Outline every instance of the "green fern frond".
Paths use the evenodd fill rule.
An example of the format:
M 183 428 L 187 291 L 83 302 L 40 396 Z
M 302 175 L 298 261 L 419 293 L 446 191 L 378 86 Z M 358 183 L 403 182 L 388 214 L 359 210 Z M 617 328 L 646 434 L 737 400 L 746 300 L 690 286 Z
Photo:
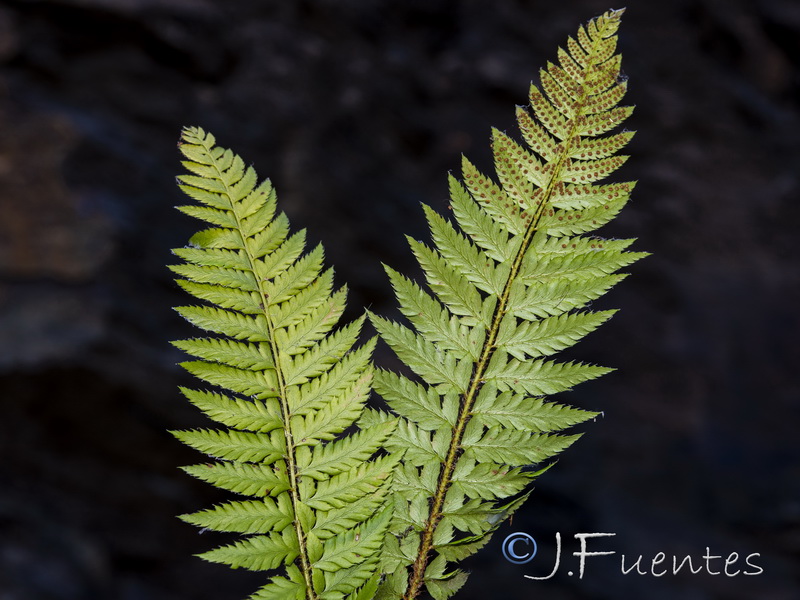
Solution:
M 383 339 L 418 378 L 377 371 L 374 387 L 401 421 L 387 445 L 391 451 L 405 454 L 393 481 L 395 512 L 382 560 L 388 575 L 378 594 L 382 598 L 416 599 L 424 587 L 437 600 L 449 597 L 463 584 L 466 575 L 450 566 L 480 548 L 503 519 L 517 509 L 527 496 L 530 482 L 545 469 L 533 473 L 529 465 L 541 464 L 570 446 L 580 435 L 564 435 L 562 431 L 597 414 L 544 399 L 609 372 L 607 368 L 575 362 L 557 362 L 547 358 L 572 345 L 610 318 L 615 311 L 591 311 L 587 306 L 625 276 L 618 272 L 646 254 L 625 250 L 634 240 L 605 240 L 592 233 L 613 218 L 626 203 L 634 183 L 597 183 L 622 166 L 627 157 L 616 154 L 632 137 L 631 131 L 604 136 L 632 113 L 632 106 L 617 106 L 627 89 L 614 48 L 622 11 L 609 11 L 578 30 L 558 54 L 560 64 L 541 70 L 541 88 L 530 86 L 531 113 L 521 107 L 516 114 L 527 148 L 496 129 L 491 136 L 497 182 L 463 159 L 463 182 L 449 178 L 454 223 L 424 206 L 433 246 L 408 240 L 427 280 L 427 290 L 393 270 L 386 268 L 408 326 L 371 314 L 370 319 Z M 369 411 L 361 419 L 365 425 L 387 418 Z
M 367 600 L 376 591 L 379 551 L 391 516 L 388 483 L 398 460 L 393 455 L 375 457 L 396 426 L 388 419 L 345 437 L 341 434 L 360 417 L 372 386 L 370 355 L 375 341 L 354 349 L 364 318 L 333 331 L 344 309 L 345 291 L 332 292 L 332 271 L 322 271 L 324 255 L 321 245 L 304 255 L 305 233 L 291 233 L 285 214 L 276 215 L 276 197 L 269 180 L 258 183 L 255 171 L 229 150 L 216 147 L 214 136 L 196 128 L 184 129 L 180 146 L 189 175 L 179 176 L 180 188 L 199 204 L 179 209 L 212 225 L 191 238 L 189 246 L 173 252 L 186 262 L 171 267 L 185 290 L 206 304 L 175 309 L 185 318 L 212 336 L 173 342 L 177 347 L 198 359 L 181 365 L 213 388 L 206 390 L 181 389 L 187 399 L 223 428 L 173 432 L 182 441 L 218 461 L 184 468 L 188 473 L 221 488 L 249 497 L 183 516 L 183 520 L 203 528 L 245 534 L 244 539 L 200 555 L 207 560 L 258 571 L 270 571 L 284 566 L 285 574 L 275 577 L 251 598 L 306 600 L 340 599 Z

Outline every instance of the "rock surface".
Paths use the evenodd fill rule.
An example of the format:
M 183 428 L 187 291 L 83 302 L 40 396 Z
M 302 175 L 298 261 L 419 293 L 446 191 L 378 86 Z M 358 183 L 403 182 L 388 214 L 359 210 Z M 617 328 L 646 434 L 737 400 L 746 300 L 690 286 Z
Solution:
M 173 182 L 179 167 L 175 143 L 183 125 L 205 126 L 273 180 L 292 223 L 324 243 L 339 280 L 351 287 L 349 317 L 364 307 L 391 315 L 393 301 L 380 262 L 408 270 L 412 261 L 401 234 L 427 237 L 419 201 L 446 210 L 446 172 L 458 169 L 461 152 L 489 171 L 489 126 L 515 133 L 513 105 L 524 104 L 529 81 L 579 23 L 610 8 L 594 0 L 566 3 L 299 0 L 295 2 L 176 0 L 5 0 L 0 6 L 0 379 L 3 395 L 0 425 L 0 600 L 143 600 L 244 598 L 264 578 L 208 564 L 192 557 L 219 542 L 174 518 L 225 497 L 176 469 L 199 459 L 165 431 L 203 423 L 175 389 L 187 380 L 168 341 L 192 334 L 170 307 L 187 301 L 164 266 L 197 226 L 171 207 L 183 201 Z M 473 574 L 458 598 L 554 599 L 793 600 L 800 594 L 800 391 L 798 363 L 800 144 L 800 9 L 794 0 L 629 0 L 620 43 L 635 112 L 628 125 L 638 131 L 623 176 L 640 180 L 632 203 L 604 235 L 640 238 L 636 247 L 654 253 L 601 303 L 623 311 L 574 351 L 581 359 L 617 367 L 618 372 L 574 390 L 568 401 L 604 412 L 605 417 L 585 427 L 587 435 L 542 479 L 529 502 L 468 565 Z M 716 555 L 760 553 L 761 575 L 621 575 L 618 560 L 658 554 L 701 557 L 708 547 Z M 571 576 L 576 532 L 614 532 L 615 557 L 589 558 L 583 579 Z M 527 531 L 539 540 L 542 559 L 520 567 L 504 561 L 499 542 L 512 531 Z M 549 573 L 556 531 L 564 537 L 563 567 L 555 578 L 537 583 L 522 576 Z M 388 365 L 392 358 L 382 349 L 375 360 Z

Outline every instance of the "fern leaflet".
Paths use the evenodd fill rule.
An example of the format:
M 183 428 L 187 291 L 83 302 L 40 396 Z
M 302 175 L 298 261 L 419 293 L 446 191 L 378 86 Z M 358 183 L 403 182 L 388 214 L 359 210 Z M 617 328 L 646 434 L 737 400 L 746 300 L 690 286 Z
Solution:
M 609 318 L 614 311 L 593 312 L 585 307 L 625 276 L 617 272 L 646 254 L 626 251 L 633 240 L 605 240 L 590 234 L 615 216 L 628 199 L 634 183 L 597 183 L 622 165 L 627 157 L 615 154 L 632 138 L 630 131 L 603 136 L 630 115 L 632 107 L 618 105 L 625 92 L 615 41 L 622 11 L 610 11 L 585 25 L 559 54 L 559 65 L 551 64 L 541 71 L 541 88 L 530 86 L 532 114 L 519 107 L 517 117 L 527 148 L 495 129 L 492 144 L 498 183 L 463 159 L 463 182 L 450 178 L 451 206 L 457 226 L 425 206 L 434 247 L 408 240 L 426 278 L 428 290 L 387 267 L 401 310 L 411 327 L 371 314 L 370 318 L 381 337 L 418 377 L 412 379 L 385 371 L 376 372 L 374 387 L 401 420 L 387 447 L 405 455 L 393 483 L 395 510 L 381 567 L 388 574 L 378 597 L 415 599 L 424 587 L 437 600 L 449 597 L 465 582 L 466 574 L 449 566 L 479 549 L 501 522 L 525 500 L 529 484 L 539 473 L 528 468 L 558 454 L 580 437 L 561 432 L 597 414 L 544 399 L 606 373 L 610 369 L 576 362 L 557 362 L 546 358 L 574 344 Z M 389 417 L 369 410 L 361 423 L 377 423 Z
M 177 308 L 179 313 L 211 336 L 174 342 L 176 346 L 198 359 L 182 363 L 187 370 L 212 387 L 208 390 L 181 389 L 187 399 L 224 428 L 173 432 L 180 440 L 217 460 L 185 468 L 187 472 L 214 485 L 252 498 L 234 501 L 181 517 L 198 527 L 244 534 L 246 538 L 200 555 L 207 560 L 258 571 L 284 567 L 284 571 L 252 595 L 252 599 L 321 600 L 365 600 L 375 595 L 379 551 L 392 513 L 386 502 L 390 475 L 397 462 L 393 456 L 374 457 L 396 426 L 388 420 L 345 437 L 340 434 L 360 417 L 372 384 L 371 350 L 375 342 L 353 349 L 364 319 L 333 331 L 344 308 L 346 290 L 332 291 L 332 271 L 322 271 L 323 253 L 321 246 L 304 255 L 305 232 L 291 234 L 285 214 L 276 215 L 276 195 L 268 179 L 259 183 L 254 169 L 229 150 L 217 147 L 213 136 L 197 128 L 184 129 L 180 146 L 188 173 L 179 177 L 179 187 L 198 204 L 178 208 L 212 225 L 193 236 L 188 247 L 173 251 L 186 262 L 172 267 L 182 288 L 205 304 Z

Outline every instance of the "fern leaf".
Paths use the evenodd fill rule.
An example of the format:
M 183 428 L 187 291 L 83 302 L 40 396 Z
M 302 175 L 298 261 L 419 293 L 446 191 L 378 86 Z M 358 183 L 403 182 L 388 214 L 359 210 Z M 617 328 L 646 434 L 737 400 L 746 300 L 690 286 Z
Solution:
M 269 342 L 266 332 L 266 322 L 262 315 L 250 316 L 209 306 L 191 306 L 175 308 L 179 314 L 198 327 L 204 330 L 238 339 L 242 339 L 254 342 Z
M 313 532 L 322 540 L 326 539 L 332 535 L 351 529 L 377 512 L 385 502 L 387 493 L 386 486 L 380 485 L 381 481 L 386 479 L 391 472 L 387 471 L 382 473 L 373 471 L 364 478 L 363 482 L 357 482 L 358 490 L 354 493 L 349 493 L 350 497 L 342 506 L 318 513 L 316 522 Z M 309 505 L 314 506 L 316 502 L 312 501 Z
M 349 353 L 328 371 L 298 387 L 288 389 L 289 401 L 292 412 L 297 415 L 304 415 L 326 404 L 355 385 L 369 365 L 370 355 L 375 342 L 369 342 L 363 346 Z
M 176 437 L 186 444 L 212 457 L 234 460 L 241 462 L 257 462 L 265 464 L 271 464 L 280 458 L 286 449 L 281 438 L 273 435 L 238 431 L 234 430 L 193 430 L 175 432 Z
M 252 501 L 231 502 L 181 517 L 184 521 L 197 526 L 215 530 L 250 534 L 255 533 L 268 533 L 274 529 L 283 530 L 292 523 L 291 508 L 286 501 L 288 497 L 282 494 L 283 507 L 268 497 Z
M 206 464 L 200 464 L 184 467 L 184 471 L 198 478 L 223 489 L 247 496 L 263 497 L 268 494 L 276 495 L 288 489 L 290 485 L 280 471 L 266 465 L 231 461 Z
M 260 588 L 257 592 L 250 596 L 248 600 L 303 600 L 305 597 L 305 589 L 304 582 L 292 581 L 283 577 L 273 577 L 271 582 Z
M 215 304 L 225 309 L 231 309 L 245 315 L 258 315 L 261 311 L 260 301 L 257 294 L 250 292 L 232 289 L 221 286 L 197 283 L 186 280 L 176 280 L 179 286 L 192 295 L 201 300 Z
M 379 370 L 374 385 L 400 420 L 386 447 L 404 456 L 392 482 L 396 508 L 383 556 L 383 570 L 390 571 L 379 592 L 379 598 L 416 599 L 425 588 L 437 600 L 449 597 L 463 584 L 466 575 L 450 566 L 483 546 L 497 525 L 526 499 L 530 482 L 548 467 L 533 472 L 527 468 L 556 456 L 580 436 L 560 432 L 597 415 L 547 398 L 611 370 L 577 362 L 558 362 L 550 357 L 569 347 L 609 319 L 614 311 L 591 312 L 586 306 L 625 276 L 618 271 L 646 255 L 626 250 L 633 240 L 605 240 L 592 234 L 622 210 L 635 184 L 601 182 L 625 164 L 627 157 L 618 153 L 632 137 L 629 131 L 604 136 L 630 115 L 633 108 L 619 105 L 627 85 L 620 77 L 616 37 L 622 11 L 609 11 L 580 29 L 558 53 L 559 64 L 550 64 L 540 72 L 541 87 L 531 86 L 529 97 L 532 113 L 518 108 L 517 117 L 524 144 L 495 129 L 492 134 L 496 182 L 465 158 L 462 163 L 463 181 L 450 177 L 452 221 L 425 207 L 433 244 L 408 240 L 427 281 L 427 289 L 386 268 L 408 326 L 371 314 L 370 319 L 384 341 L 417 376 L 418 381 Z M 378 422 L 381 417 L 367 411 L 362 424 Z
M 393 421 L 372 426 L 352 435 L 324 445 L 316 446 L 312 451 L 304 453 L 298 463 L 299 472 L 302 476 L 316 480 L 326 479 L 343 472 L 350 472 L 367 459 L 382 446 L 396 426 Z
M 446 396 L 443 403 L 436 391 L 392 372 L 379 370 L 375 374 L 374 387 L 375 391 L 384 398 L 388 404 L 396 413 L 407 415 L 411 421 L 417 423 L 420 428 L 431 431 L 454 426 L 457 418 L 457 397 L 453 395 Z M 447 399 L 452 399 L 448 404 Z
M 275 403 L 256 400 L 245 400 L 207 391 L 201 391 L 181 388 L 182 393 L 197 407 L 213 420 L 217 422 L 232 428 L 265 433 L 281 427 L 282 423 L 279 408 Z
M 275 569 L 283 564 L 290 563 L 299 556 L 300 550 L 297 538 L 292 535 L 291 528 L 285 526 L 280 534 L 274 532 L 268 535 L 253 536 L 241 541 L 206 552 L 200 556 L 211 562 L 227 564 L 234 568 L 242 567 L 249 570 L 260 571 Z
M 180 340 L 172 343 L 177 347 L 190 354 L 209 362 L 218 362 L 231 365 L 237 368 L 261 370 L 271 369 L 275 366 L 271 356 L 271 350 L 267 344 L 248 344 L 226 339 L 207 338 L 203 339 Z
M 314 563 L 316 567 L 324 571 L 335 571 L 339 569 L 351 567 L 361 562 L 361 553 L 369 555 L 376 553 L 382 542 L 391 514 L 387 508 L 371 519 L 358 527 L 351 529 L 331 538 L 323 546 L 323 555 Z
M 557 432 L 595 417 L 599 414 L 558 403 L 549 403 L 540 398 L 531 398 L 506 392 L 500 394 L 486 385 L 478 395 L 473 410 L 473 418 L 488 428 L 498 427 L 535 432 Z
M 335 330 L 345 304 L 345 290 L 332 291 L 332 270 L 323 271 L 324 254 L 321 245 L 305 254 L 305 232 L 291 233 L 285 214 L 276 215 L 277 197 L 269 181 L 258 182 L 255 171 L 229 150 L 216 147 L 214 136 L 194 127 L 183 131 L 180 147 L 188 174 L 179 177 L 180 188 L 197 203 L 179 209 L 212 225 L 191 238 L 189 247 L 174 251 L 185 262 L 171 267 L 181 287 L 204 304 L 177 308 L 182 317 L 212 335 L 173 343 L 197 359 L 181 365 L 213 389 L 201 390 L 181 389 L 189 401 L 226 429 L 204 429 L 174 432 L 178 439 L 219 461 L 184 468 L 188 473 L 221 488 L 250 497 L 182 516 L 185 521 L 208 529 L 245 534 L 246 538 L 201 554 L 203 559 L 257 571 L 284 569 L 285 576 L 276 575 L 251 598 L 309 600 L 351 597 L 361 600 L 375 591 L 380 546 L 390 519 L 388 484 L 396 457 L 373 457 L 396 426 L 390 419 L 348 436 L 341 436 L 361 416 L 371 388 L 372 370 L 369 360 L 374 341 L 354 349 L 364 319 Z M 346 513 L 342 509 L 352 502 L 358 507 Z

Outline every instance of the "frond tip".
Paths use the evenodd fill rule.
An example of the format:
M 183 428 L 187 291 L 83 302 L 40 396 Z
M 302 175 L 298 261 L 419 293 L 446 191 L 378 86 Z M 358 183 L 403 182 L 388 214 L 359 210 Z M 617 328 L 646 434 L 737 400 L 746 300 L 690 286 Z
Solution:
M 583 26 L 558 54 L 559 64 L 549 64 L 540 73 L 540 87 L 530 86 L 530 111 L 519 107 L 517 117 L 524 144 L 495 129 L 491 135 L 496 181 L 464 158 L 461 179 L 449 178 L 454 223 L 425 206 L 433 244 L 408 240 L 426 278 L 428 289 L 386 268 L 408 326 L 371 314 L 370 319 L 384 341 L 415 374 L 416 379 L 378 370 L 374 387 L 401 420 L 387 447 L 405 456 L 394 480 L 395 513 L 383 558 L 383 569 L 391 573 L 381 587 L 380 598 L 414 599 L 425 589 L 437 600 L 449 597 L 464 583 L 465 574 L 448 566 L 476 551 L 527 496 L 529 484 L 540 472 L 528 469 L 560 453 L 580 436 L 561 432 L 597 414 L 544 398 L 605 374 L 610 369 L 577 362 L 557 362 L 547 358 L 571 346 L 609 319 L 615 311 L 592 311 L 587 306 L 625 276 L 618 271 L 646 255 L 625 250 L 634 240 L 605 240 L 594 233 L 622 210 L 635 184 L 631 182 L 599 183 L 626 163 L 627 156 L 617 154 L 631 138 L 632 132 L 611 133 L 634 109 L 619 105 L 628 84 L 621 76 L 616 34 L 623 10 L 612 10 Z M 365 423 L 375 419 L 367 412 Z
M 332 292 L 332 271 L 322 269 L 324 255 L 321 246 L 304 255 L 305 232 L 291 234 L 285 214 L 276 215 L 277 197 L 268 179 L 258 183 L 256 172 L 231 151 L 217 147 L 213 136 L 196 127 L 183 130 L 180 147 L 188 173 L 178 177 L 180 189 L 197 203 L 178 209 L 211 225 L 191 238 L 188 246 L 173 252 L 185 262 L 170 267 L 179 278 L 177 283 L 202 304 L 177 308 L 177 312 L 208 335 L 173 343 L 196 359 L 181 365 L 211 388 L 202 390 L 182 388 L 183 395 L 222 428 L 173 432 L 182 441 L 216 460 L 184 468 L 188 473 L 226 490 L 252 497 L 182 516 L 183 520 L 203 528 L 246 534 L 247 538 L 200 555 L 207 560 L 258 571 L 283 568 L 284 574 L 273 577 L 253 598 L 336 599 L 366 600 L 374 593 L 379 549 L 391 515 L 386 502 L 390 477 L 397 461 L 393 455 L 375 456 L 396 425 L 389 419 L 345 437 L 341 434 L 361 416 L 373 380 L 370 356 L 374 341 L 354 349 L 364 318 L 334 331 L 344 308 L 345 290 Z

